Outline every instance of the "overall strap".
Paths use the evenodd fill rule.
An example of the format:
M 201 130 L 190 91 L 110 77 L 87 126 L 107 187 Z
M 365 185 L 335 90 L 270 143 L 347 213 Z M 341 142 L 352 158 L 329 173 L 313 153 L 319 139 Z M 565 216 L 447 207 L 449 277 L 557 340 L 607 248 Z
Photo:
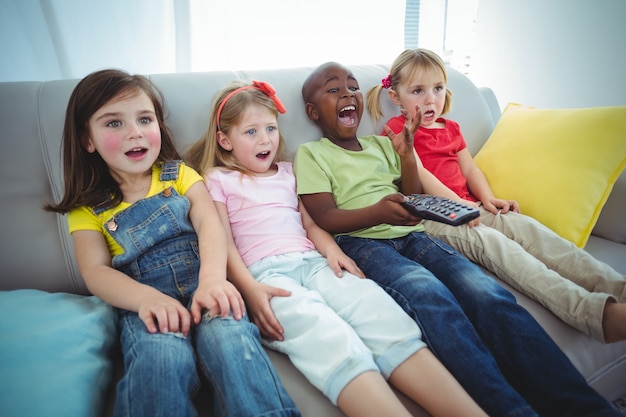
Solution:
M 160 177 L 160 181 L 175 181 L 178 177 L 179 167 L 183 160 L 173 160 L 171 161 L 167 161 L 162 164 Z

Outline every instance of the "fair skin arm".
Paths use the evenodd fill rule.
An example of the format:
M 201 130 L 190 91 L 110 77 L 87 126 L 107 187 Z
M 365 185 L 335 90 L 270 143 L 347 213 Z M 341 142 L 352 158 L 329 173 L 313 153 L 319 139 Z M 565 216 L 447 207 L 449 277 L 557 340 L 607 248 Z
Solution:
M 269 300 L 275 296 L 290 296 L 290 291 L 262 284 L 256 281 L 252 276 L 242 260 L 232 237 L 226 206 L 222 203 L 215 203 L 228 239 L 228 276 L 243 293 L 251 312 L 252 320 L 259 328 L 263 336 L 276 340 L 283 340 L 283 329 L 273 313 Z M 365 277 L 362 272 L 351 259 L 344 254 L 330 235 L 315 224 L 307 213 L 301 211 L 308 237 L 314 242 L 322 254 L 327 257 L 329 264 L 337 276 L 341 276 L 343 268 L 358 276 Z M 303 209 L 302 203 L 300 203 L 300 209 Z
M 474 162 L 469 150 L 466 148 L 457 153 L 459 163 L 461 170 L 467 181 L 468 187 L 474 196 L 480 200 L 484 208 L 494 214 L 497 214 L 499 210 L 503 215 L 510 210 L 516 212 L 520 211 L 518 203 L 514 200 L 505 200 L 496 198 L 486 178 L 483 173 Z
M 210 208 L 204 215 L 193 208 L 194 204 L 208 197 L 208 192 L 204 191 L 207 197 L 203 197 L 201 181 L 189 188 L 187 195 L 192 203 L 190 215 L 195 228 L 198 232 L 201 260 L 201 264 L 207 264 L 200 268 L 199 286 L 193 299 L 191 313 L 177 300 L 151 287 L 138 282 L 111 266 L 111 258 L 104 237 L 100 232 L 88 230 L 80 230 L 72 233 L 78 266 L 89 291 L 113 306 L 138 313 L 150 333 L 180 332 L 187 335 L 190 329 L 192 320 L 197 323 L 200 319 L 202 307 L 215 309 L 219 306 L 221 313 L 228 312 L 230 307 L 235 315 L 242 315 L 243 301 L 234 288 L 229 288 L 225 278 L 225 252 L 221 254 L 219 245 L 221 226 L 217 223 L 218 229 L 210 229 L 215 227 L 215 220 L 204 218 L 212 216 Z M 212 252 L 213 246 L 217 246 L 216 252 Z M 209 197 L 208 203 L 213 204 Z M 224 261 L 220 261 L 220 255 Z
M 299 200 L 299 210 L 301 214 L 303 225 L 307 233 L 307 237 L 312 241 L 317 249 L 327 260 L 329 265 L 338 277 L 341 277 L 344 269 L 353 274 L 364 279 L 364 274 L 354 261 L 343 252 L 330 234 L 318 226 L 313 220 L 306 210 L 303 203 Z
M 477 207 L 478 205 L 472 201 L 462 199 L 453 191 L 444 184 L 433 174 L 425 168 L 414 149 L 418 163 L 418 171 L 425 193 L 450 199 L 472 207 Z M 480 224 L 480 217 L 467 222 L 469 227 L 474 227 Z
M 416 153 L 416 157 L 418 161 L 418 172 L 423 185 L 424 191 L 425 193 L 447 198 L 451 200 L 457 201 L 467 205 L 476 206 L 476 203 L 461 198 L 444 184 L 433 174 L 425 168 Z
M 185 196 L 191 201 L 190 218 L 198 237 L 200 258 L 200 266 L 198 287 L 192 299 L 191 312 L 195 324 L 200 321 L 203 309 L 209 310 L 212 315 L 228 316 L 231 310 L 235 319 L 240 320 L 246 311 L 242 296 L 232 283 L 226 279 L 226 273 L 227 239 L 214 203 L 202 181 L 198 181 L 190 187 Z
M 246 300 L 252 321 L 259 329 L 263 336 L 273 340 L 284 340 L 283 336 L 284 330 L 275 316 L 271 308 L 270 299 L 275 296 L 288 296 L 292 293 L 286 290 L 270 286 L 257 282 L 246 267 L 234 242 L 232 235 L 226 205 L 217 201 L 215 204 L 221 223 L 226 235 L 228 256 L 227 267 L 228 277 L 241 292 Z
M 111 267 L 111 258 L 103 235 L 99 231 L 85 230 L 79 230 L 72 233 L 77 263 L 89 291 L 113 306 L 138 313 L 139 317 L 144 323 L 149 333 L 163 332 L 180 332 L 187 335 L 191 325 L 191 315 L 181 303 L 174 299 L 149 286 L 140 283 Z

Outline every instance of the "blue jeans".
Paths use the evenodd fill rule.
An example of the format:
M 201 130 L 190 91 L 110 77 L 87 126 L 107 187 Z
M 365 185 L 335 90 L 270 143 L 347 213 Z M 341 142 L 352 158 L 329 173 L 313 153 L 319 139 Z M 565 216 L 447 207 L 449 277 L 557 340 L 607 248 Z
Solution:
M 414 232 L 404 237 L 386 240 L 357 238 L 343 235 L 335 238 L 345 253 L 354 259 L 367 276 L 381 285 L 421 327 L 424 340 L 434 353 L 482 408 L 491 416 L 556 416 L 560 417 L 589 416 L 621 416 L 609 403 L 587 384 L 584 378 L 542 328 L 526 310 L 517 304 L 513 295 L 452 248 L 424 233 Z
M 150 334 L 136 312 L 117 310 L 125 373 L 118 385 L 114 412 L 117 417 L 156 416 L 197 416 L 192 399 L 201 386 L 201 376 L 209 384 L 215 416 L 249 416 L 278 417 L 301 416 L 284 388 L 261 344 L 258 329 L 245 318 L 237 321 L 231 316 L 225 318 L 203 315 L 201 322 L 194 326 L 186 338 L 181 333 Z M 193 295 L 197 288 L 200 263 L 197 238 L 188 220 L 189 201 L 173 189 L 139 201 L 110 219 L 105 220 L 111 234 L 125 251 L 112 259 L 114 267 L 139 282 L 152 287 L 176 299 L 189 308 Z
M 283 387 L 268 357 L 262 347 L 258 330 L 247 318 L 236 320 L 231 316 L 224 318 L 204 315 L 200 323 L 194 327 L 187 338 L 180 333 L 150 334 L 136 313 L 119 309 L 119 324 L 125 367 L 125 374 L 117 388 L 115 416 L 196 416 L 192 399 L 201 386 L 200 373 L 208 383 L 212 396 L 215 416 L 262 416 L 266 417 L 301 416 Z M 126 272 L 140 281 L 151 285 L 189 305 L 197 284 L 197 243 L 189 237 L 180 237 L 156 248 L 129 266 Z M 143 271 L 140 277 L 135 275 L 138 271 Z

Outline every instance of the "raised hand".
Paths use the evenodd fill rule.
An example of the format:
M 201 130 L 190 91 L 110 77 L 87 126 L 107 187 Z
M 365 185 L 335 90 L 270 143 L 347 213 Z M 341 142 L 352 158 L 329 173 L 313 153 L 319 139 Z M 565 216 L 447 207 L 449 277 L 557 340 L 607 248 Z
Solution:
M 386 124 L 383 128 L 385 133 L 391 140 L 397 153 L 402 156 L 413 152 L 413 147 L 414 135 L 420 125 L 422 116 L 420 108 L 416 105 L 415 112 L 415 117 L 404 109 L 401 109 L 401 113 L 404 115 L 406 121 L 401 132 L 397 134 L 392 131 Z

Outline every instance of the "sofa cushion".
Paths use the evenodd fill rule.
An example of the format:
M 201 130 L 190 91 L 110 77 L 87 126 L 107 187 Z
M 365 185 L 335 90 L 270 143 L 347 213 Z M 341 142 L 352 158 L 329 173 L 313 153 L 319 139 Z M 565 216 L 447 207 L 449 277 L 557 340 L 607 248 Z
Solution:
M 0 415 L 28 417 L 55 416 L 75 417 L 95 416 L 100 414 L 113 377 L 112 349 L 117 339 L 115 312 L 113 308 L 94 296 L 84 296 L 65 293 L 51 293 L 35 290 L 0 291 L 0 315 L 5 318 L 0 322 L 0 332 L 2 339 L 0 346 L 0 367 L 2 374 L 0 381 Z
M 578 246 L 584 247 L 615 182 L 626 165 L 626 106 L 604 107 L 577 109 L 537 109 L 509 103 L 488 140 L 475 157 L 475 162 L 485 174 L 496 196 L 518 200 L 522 212 L 535 218 Z

